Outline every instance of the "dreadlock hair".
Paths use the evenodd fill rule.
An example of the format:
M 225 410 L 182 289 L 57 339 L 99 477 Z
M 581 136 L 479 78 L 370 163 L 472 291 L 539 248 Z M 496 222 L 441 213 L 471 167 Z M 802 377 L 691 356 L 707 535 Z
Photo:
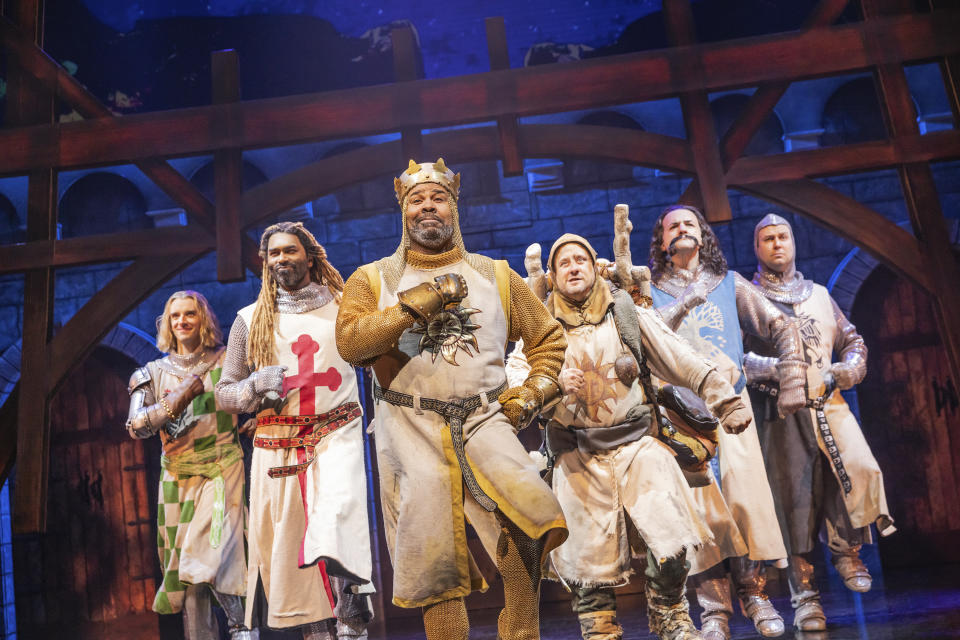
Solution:
M 336 268 L 328 261 L 326 252 L 309 230 L 299 222 L 280 222 L 267 228 L 262 235 L 259 247 L 259 254 L 263 262 L 262 271 L 262 286 L 253 311 L 247 342 L 248 363 L 253 369 L 274 364 L 275 338 L 278 284 L 267 265 L 267 251 L 270 237 L 277 233 L 286 233 L 296 236 L 312 263 L 309 268 L 309 276 L 311 281 L 328 287 L 335 299 L 339 303 L 344 285 L 343 278 Z
M 725 275 L 729 267 L 720 249 L 719 241 L 699 209 L 689 205 L 676 204 L 666 207 L 657 218 L 654 228 L 649 251 L 649 264 L 653 281 L 656 282 L 667 270 L 670 263 L 670 255 L 662 249 L 663 237 L 663 221 L 666 216 L 673 211 L 683 209 L 690 211 L 695 215 L 701 232 L 702 242 L 699 252 L 699 262 L 709 271 L 717 275 Z

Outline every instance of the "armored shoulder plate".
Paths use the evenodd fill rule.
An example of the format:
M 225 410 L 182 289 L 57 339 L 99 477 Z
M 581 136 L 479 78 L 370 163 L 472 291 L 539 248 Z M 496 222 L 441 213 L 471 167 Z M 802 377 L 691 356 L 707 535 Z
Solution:
M 131 394 L 137 389 L 147 384 L 151 381 L 151 376 L 147 367 L 138 367 L 133 373 L 128 383 L 128 394 Z

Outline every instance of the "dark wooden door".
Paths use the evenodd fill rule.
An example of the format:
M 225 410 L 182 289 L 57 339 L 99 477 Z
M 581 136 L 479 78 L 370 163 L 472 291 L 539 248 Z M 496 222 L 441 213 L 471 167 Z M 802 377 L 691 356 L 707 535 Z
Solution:
M 889 505 L 899 532 L 884 542 L 884 561 L 893 564 L 960 559 L 956 544 L 960 539 L 960 512 L 956 508 L 960 494 L 960 403 L 957 392 L 957 381 L 952 379 L 929 297 L 926 293 L 881 266 L 870 275 L 861 288 L 851 318 L 863 335 L 869 348 L 868 375 L 857 390 L 863 428 L 884 473 Z
M 15 590 L 19 631 L 22 638 L 47 637 L 51 631 L 73 629 L 74 637 L 94 637 L 110 628 L 111 621 L 125 621 L 126 637 L 157 637 L 156 617 L 150 613 L 156 585 L 157 566 L 155 522 L 159 445 L 156 439 L 137 441 L 130 439 L 124 427 L 129 404 L 126 381 L 136 364 L 113 351 L 101 347 L 69 378 L 52 401 L 48 525 L 46 534 L 18 537 L 14 543 Z

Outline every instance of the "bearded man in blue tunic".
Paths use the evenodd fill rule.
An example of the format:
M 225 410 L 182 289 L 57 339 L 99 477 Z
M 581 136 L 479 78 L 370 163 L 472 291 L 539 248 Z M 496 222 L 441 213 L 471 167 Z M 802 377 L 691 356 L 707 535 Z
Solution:
M 806 363 L 802 357 L 800 336 L 794 324 L 741 275 L 729 270 L 717 239 L 701 212 L 692 206 L 678 205 L 667 208 L 656 221 L 650 248 L 653 301 L 666 323 L 691 343 L 699 353 L 714 362 L 750 408 L 743 368 L 743 346 L 741 333 L 757 336 L 775 346 L 780 384 L 778 409 L 781 414 L 791 414 L 805 405 Z M 719 482 L 693 490 L 704 509 L 718 545 L 706 547 L 692 558 L 691 577 L 702 609 L 702 633 L 707 640 L 727 640 L 730 636 L 729 621 L 733 614 L 730 585 L 731 577 L 743 610 L 764 638 L 782 635 L 785 624 L 765 593 L 764 561 L 782 561 L 786 555 L 754 421 L 744 432 L 736 435 L 718 432 Z M 734 518 L 729 517 L 724 500 Z

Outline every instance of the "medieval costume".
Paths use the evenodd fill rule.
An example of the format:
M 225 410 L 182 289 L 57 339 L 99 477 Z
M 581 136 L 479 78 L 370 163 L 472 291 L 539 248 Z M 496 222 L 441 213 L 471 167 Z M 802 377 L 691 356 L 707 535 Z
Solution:
M 136 370 L 130 380 L 131 405 L 127 428 L 133 438 L 146 438 L 159 433 L 162 443 L 161 474 L 158 495 L 158 552 L 164 576 L 154 600 L 153 610 L 160 614 L 184 613 L 185 637 L 189 640 L 217 640 L 220 636 L 211 606 L 211 591 L 225 611 L 232 639 L 257 637 L 243 625 L 243 597 L 247 570 L 244 542 L 246 516 L 243 455 L 239 442 L 236 419 L 215 404 L 213 389 L 222 372 L 224 347 L 200 345 L 195 352 L 183 356 L 173 352 Z
M 252 359 L 251 327 L 257 325 L 257 304 L 240 309 L 230 332 L 223 375 L 216 389 L 218 403 L 230 412 L 257 412 L 251 476 L 249 550 L 246 621 L 250 625 L 284 628 L 299 627 L 306 638 L 366 637 L 365 625 L 370 616 L 364 593 L 370 590 L 372 568 L 361 412 L 355 370 L 336 353 L 333 332 L 338 309 L 338 275 L 317 276 L 312 272 L 309 284 L 292 292 L 273 284 L 264 313 L 273 305 L 272 351 Z M 266 240 L 271 233 L 295 233 L 314 260 L 326 265 L 329 274 L 336 274 L 326 261 L 322 248 L 301 225 L 282 223 L 266 230 L 260 251 L 265 255 Z M 273 276 L 264 263 L 264 288 L 269 287 Z M 337 630 L 332 629 L 335 613 L 339 621 Z
M 673 452 L 657 438 L 654 414 L 638 375 L 638 363 L 631 350 L 637 348 L 657 378 L 699 391 L 717 416 L 724 420 L 737 410 L 746 411 L 739 396 L 713 366 L 665 326 L 653 310 L 634 306 L 628 293 L 612 289 L 598 276 L 585 300 L 579 303 L 563 295 L 556 284 L 545 306 L 562 324 L 568 344 L 564 367 L 583 371 L 583 388 L 562 398 L 547 425 L 549 454 L 556 457 L 551 481 L 567 520 L 570 535 L 566 543 L 551 553 L 552 568 L 573 590 L 573 607 L 579 618 L 583 640 L 620 640 L 623 630 L 617 622 L 614 588 L 629 583 L 632 557 L 646 555 L 648 616 L 651 630 L 661 638 L 700 638 L 688 615 L 686 597 L 687 554 L 713 539 Z M 596 255 L 586 238 L 566 233 L 555 242 L 548 261 L 552 272 L 557 251 L 570 241 L 581 245 L 596 262 Z M 508 377 L 526 375 L 526 363 L 518 347 L 508 359 Z
M 859 557 L 860 544 L 871 541 L 869 525 L 875 523 L 882 536 L 895 531 L 886 502 L 882 474 L 858 424 L 838 389 L 849 389 L 865 377 L 867 349 L 855 327 L 845 317 L 825 288 L 806 279 L 795 269 L 792 229 L 786 219 L 770 213 L 757 225 L 754 236 L 756 249 L 761 232 L 769 227 L 782 234 L 789 258 L 782 268 L 772 268 L 760 260 L 753 282 L 762 294 L 797 323 L 803 345 L 803 356 L 808 363 L 806 385 L 808 408 L 782 418 L 778 415 L 774 394 L 777 390 L 777 357 L 768 342 L 748 336 L 745 369 L 751 389 L 768 474 L 785 544 L 790 555 L 789 576 L 796 627 L 807 630 L 823 628 L 824 619 L 808 555 L 814 548 L 822 525 L 836 566 L 848 587 L 855 591 L 868 591 L 872 579 Z M 839 361 L 832 360 L 833 353 L 839 354 Z
M 460 179 L 439 160 L 433 163 L 413 163 L 394 183 L 404 219 L 403 236 L 396 254 L 360 268 L 347 280 L 337 326 L 337 347 L 348 362 L 374 368 L 376 408 L 375 430 L 385 534 L 394 570 L 393 603 L 402 607 L 422 607 L 427 638 L 466 638 L 469 629 L 463 598 L 472 591 L 487 589 L 467 546 L 465 522 L 469 519 L 504 577 L 505 605 L 497 626 L 503 640 L 539 637 L 538 605 L 541 565 L 547 553 L 566 539 L 566 525 L 559 505 L 515 434 L 541 406 L 559 395 L 556 381 L 565 344 L 561 328 L 507 263 L 464 251 L 456 207 Z M 410 249 L 407 214 L 409 193 L 422 184 L 440 185 L 452 216 L 449 247 L 431 255 Z M 503 364 L 507 342 L 524 338 L 532 372 L 522 386 L 507 389 Z
M 715 537 L 728 544 L 705 547 L 703 557 L 693 556 L 692 565 L 698 600 L 704 610 L 702 618 L 704 637 L 729 638 L 728 622 L 733 613 L 729 581 L 722 563 L 725 557 L 730 558 L 730 573 L 744 613 L 751 618 L 760 633 L 768 637 L 782 635 L 784 623 L 765 593 L 765 575 L 763 561 L 779 561 L 786 557 L 754 421 L 743 433 L 733 435 L 719 431 L 718 460 L 719 482 L 693 490 L 704 508 Z M 693 270 L 676 268 L 670 260 L 654 272 L 652 294 L 654 305 L 667 313 L 683 305 L 693 283 L 701 287 L 706 300 L 688 309 L 676 329 L 677 333 L 691 343 L 696 351 L 714 363 L 750 408 L 742 366 L 743 348 L 741 332 L 769 340 L 781 358 L 779 366 L 785 379 L 795 386 L 802 384 L 805 366 L 800 357 L 799 337 L 792 323 L 738 273 L 708 264 L 702 257 Z M 713 235 L 701 213 L 698 217 L 703 235 Z M 727 505 L 734 516 L 735 531 L 731 529 L 726 513 Z

